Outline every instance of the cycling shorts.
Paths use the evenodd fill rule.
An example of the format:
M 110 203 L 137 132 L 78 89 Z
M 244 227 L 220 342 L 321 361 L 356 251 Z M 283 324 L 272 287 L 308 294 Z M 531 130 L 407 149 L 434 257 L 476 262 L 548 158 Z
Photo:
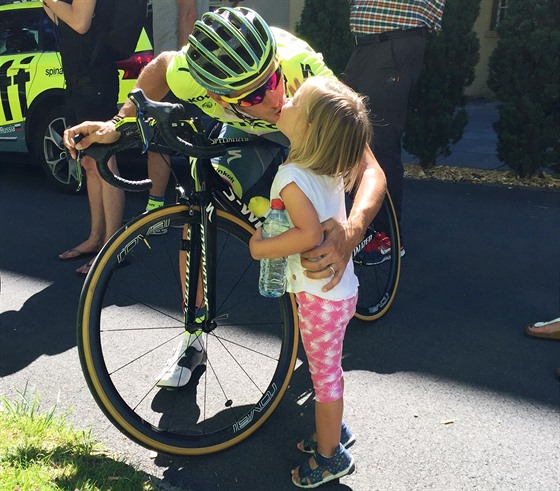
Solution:
M 255 196 L 269 197 L 271 184 L 279 165 L 283 163 L 287 155 L 289 143 L 288 139 L 280 132 L 274 132 L 260 137 L 262 144 L 257 141 L 254 145 L 229 148 L 225 154 L 211 161 L 216 170 L 232 187 L 237 196 L 241 197 L 243 202 L 248 203 L 251 198 Z M 244 131 L 227 125 L 223 125 L 219 137 L 228 138 L 242 138 L 249 135 Z

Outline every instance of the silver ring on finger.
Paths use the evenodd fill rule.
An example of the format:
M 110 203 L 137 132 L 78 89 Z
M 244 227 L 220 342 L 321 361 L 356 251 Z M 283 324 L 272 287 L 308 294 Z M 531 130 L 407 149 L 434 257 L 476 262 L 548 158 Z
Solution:
M 329 265 L 328 267 L 332 272 L 334 276 L 336 273 L 336 272 L 332 265 Z

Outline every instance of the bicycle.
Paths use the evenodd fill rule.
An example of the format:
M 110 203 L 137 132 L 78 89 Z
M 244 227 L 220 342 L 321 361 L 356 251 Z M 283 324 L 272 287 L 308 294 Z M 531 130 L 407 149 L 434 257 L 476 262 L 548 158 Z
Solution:
M 107 243 L 97 257 L 85 281 L 80 298 L 77 331 L 79 356 L 86 381 L 99 407 L 118 429 L 138 444 L 160 452 L 179 455 L 202 455 L 223 450 L 247 438 L 270 417 L 284 395 L 297 362 L 298 332 L 296 305 L 292 293 L 275 300 L 260 296 L 257 288 L 259 265 L 249 254 L 248 242 L 255 228 L 261 224 L 216 172 L 209 159 L 223 153 L 228 147 L 254 144 L 254 138 L 219 139 L 206 136 L 194 121 L 181 121 L 182 106 L 148 101 L 140 90 L 129 94 L 139 110 L 136 120 L 115 144 L 91 146 L 86 152 L 97 160 L 101 175 L 110 182 L 130 191 L 145 190 L 150 181 L 130 181 L 112 175 L 105 166 L 111 154 L 124 149 L 153 146 L 187 156 L 194 175 L 188 187 L 177 181 L 178 202 L 143 214 L 123 226 Z M 391 203 L 387 199 L 383 206 L 391 222 L 392 259 L 377 266 L 356 266 L 356 274 L 368 276 L 375 288 L 360 287 L 360 298 L 377 298 L 377 302 L 363 303 L 358 318 L 376 319 L 387 311 L 395 295 L 400 271 L 399 239 Z M 160 389 L 153 378 L 184 331 L 201 333 L 207 363 L 195 369 L 188 386 L 173 391 Z M 201 324 L 196 319 L 197 295 L 203 292 L 206 315 Z M 374 235 L 373 229 L 355 250 L 360 251 Z M 168 233 L 153 235 L 165 228 Z

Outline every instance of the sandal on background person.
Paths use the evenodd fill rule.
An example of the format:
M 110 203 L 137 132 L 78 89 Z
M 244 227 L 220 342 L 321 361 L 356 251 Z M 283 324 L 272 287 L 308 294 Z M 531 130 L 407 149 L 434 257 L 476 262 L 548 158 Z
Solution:
M 58 255 L 58 258 L 63 261 L 66 261 L 78 259 L 98 254 L 99 249 L 89 251 L 85 251 L 78 248 L 71 248 L 62 253 Z
M 537 322 L 532 324 L 528 324 L 525 328 L 525 333 L 529 336 L 539 338 L 556 340 L 560 340 L 560 317 L 550 321 L 544 322 Z

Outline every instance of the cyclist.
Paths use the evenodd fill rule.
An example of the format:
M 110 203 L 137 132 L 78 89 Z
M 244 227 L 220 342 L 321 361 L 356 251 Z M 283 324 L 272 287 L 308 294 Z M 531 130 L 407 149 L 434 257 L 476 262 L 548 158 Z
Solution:
M 194 104 L 209 116 L 223 123 L 226 137 L 239 132 L 261 135 L 287 146 L 288 141 L 275 126 L 287 98 L 293 96 L 302 81 L 313 75 L 335 78 L 332 71 L 326 67 L 320 54 L 313 51 L 309 45 L 284 30 L 268 26 L 259 14 L 252 9 L 222 7 L 213 12 L 207 12 L 196 22 L 188 44 L 180 52 L 163 52 L 144 68 L 136 84 L 150 99 L 160 100 L 170 91 L 181 100 Z M 385 177 L 368 146 L 362 158 L 363 175 L 348 218 L 344 223 L 330 219 L 322 224 L 325 240 L 318 246 L 302 255 L 302 264 L 309 278 L 331 278 L 324 288 L 331 289 L 339 282 L 353 250 L 363 237 L 367 227 L 381 206 L 386 188 Z M 217 170 L 231 179 L 233 188 L 247 201 L 253 195 L 266 196 L 277 167 L 286 155 L 281 147 L 271 151 L 270 146 L 254 146 L 230 151 L 216 162 Z M 85 122 L 66 130 L 63 141 L 72 155 L 94 143 L 112 143 L 119 138 L 118 126 L 122 118 L 134 116 L 136 110 L 132 102 L 127 101 L 111 121 L 101 122 Z M 186 384 L 190 377 L 190 370 L 180 366 L 176 356 L 158 385 L 178 387 Z M 73 140 L 77 134 L 86 135 L 77 145 Z M 186 340 L 177 350 L 190 345 Z

